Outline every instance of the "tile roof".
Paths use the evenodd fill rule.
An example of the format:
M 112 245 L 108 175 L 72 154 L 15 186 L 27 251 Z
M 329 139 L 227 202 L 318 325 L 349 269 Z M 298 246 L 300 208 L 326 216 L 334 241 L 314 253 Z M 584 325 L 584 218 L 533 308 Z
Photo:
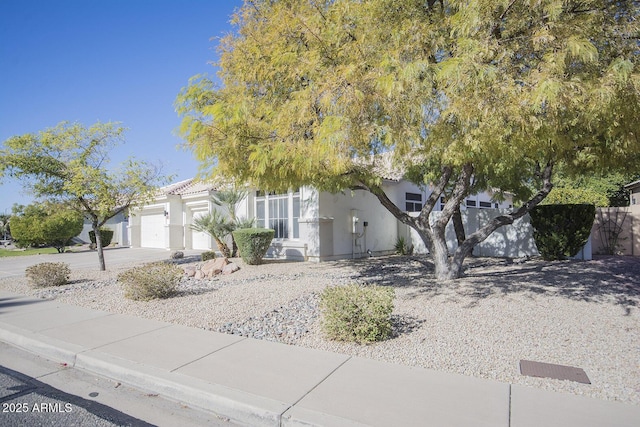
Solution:
M 201 193 L 206 193 L 210 191 L 214 191 L 219 189 L 219 187 L 212 183 L 198 180 L 192 178 L 159 188 L 159 195 L 181 195 L 179 196 Z
M 625 185 L 624 188 L 630 189 L 636 187 L 636 186 L 640 186 L 640 180 L 636 180 L 638 181 L 635 181 Z

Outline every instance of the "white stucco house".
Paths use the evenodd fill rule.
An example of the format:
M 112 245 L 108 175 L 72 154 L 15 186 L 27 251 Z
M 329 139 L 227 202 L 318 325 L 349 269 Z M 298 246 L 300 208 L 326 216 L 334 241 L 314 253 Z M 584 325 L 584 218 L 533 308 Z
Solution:
M 401 223 L 379 203 L 376 197 L 364 190 L 348 190 L 338 194 L 319 191 L 311 187 L 301 187 L 284 194 L 266 194 L 260 191 L 249 191 L 247 196 L 239 205 L 236 213 L 238 217 L 256 218 L 256 226 L 275 229 L 275 237 L 266 257 L 316 261 L 331 260 L 367 256 L 368 250 L 373 254 L 393 253 L 398 236 L 412 239 L 419 250 L 420 245 L 407 227 Z M 190 229 L 194 218 L 216 209 L 221 209 L 211 201 L 211 196 L 220 189 L 213 185 L 190 179 L 161 188 L 154 201 L 132 211 L 129 219 L 130 241 L 132 247 L 164 248 L 169 250 L 192 249 L 217 249 L 210 236 Z M 383 182 L 383 189 L 391 200 L 409 212 L 419 212 L 430 193 L 428 189 L 417 186 L 390 173 Z M 509 200 L 501 202 L 493 201 L 489 192 L 475 195 L 466 200 L 467 209 L 489 209 L 508 208 L 512 205 Z
M 625 185 L 624 187 L 629 193 L 629 205 L 631 206 L 640 205 L 640 180 L 638 180 Z
M 107 221 L 102 227 L 107 228 L 114 232 L 111 244 L 114 244 L 118 246 L 129 246 L 129 236 L 128 217 L 123 211 Z M 82 232 L 73 239 L 80 243 L 90 243 L 90 238 L 89 233 L 92 229 L 91 222 L 85 218 Z

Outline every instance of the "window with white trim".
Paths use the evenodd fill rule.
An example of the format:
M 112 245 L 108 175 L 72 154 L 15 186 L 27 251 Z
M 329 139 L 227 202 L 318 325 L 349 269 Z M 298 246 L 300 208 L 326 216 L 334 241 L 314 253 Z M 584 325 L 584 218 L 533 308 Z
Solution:
M 423 206 L 422 203 L 422 193 L 411 193 L 407 192 L 405 195 L 405 210 L 408 212 L 420 212 Z
M 260 191 L 256 192 L 255 206 L 256 226 L 264 228 L 272 228 L 275 232 L 274 239 L 299 239 L 300 196 L 300 193 L 298 189 L 294 192 L 290 192 L 286 194 L 265 193 Z

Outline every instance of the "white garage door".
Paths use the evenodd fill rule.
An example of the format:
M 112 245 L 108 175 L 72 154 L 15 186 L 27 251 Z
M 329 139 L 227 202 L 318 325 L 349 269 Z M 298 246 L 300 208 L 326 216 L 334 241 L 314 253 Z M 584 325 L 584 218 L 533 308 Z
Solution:
M 141 216 L 141 247 L 152 248 L 165 248 L 165 218 L 162 212 L 159 214 L 149 214 Z
M 210 239 L 209 235 L 203 232 L 199 232 L 191 229 L 192 237 L 192 248 L 198 250 L 210 250 Z M 203 212 L 194 212 L 193 217 L 197 218 L 207 214 L 204 210 Z

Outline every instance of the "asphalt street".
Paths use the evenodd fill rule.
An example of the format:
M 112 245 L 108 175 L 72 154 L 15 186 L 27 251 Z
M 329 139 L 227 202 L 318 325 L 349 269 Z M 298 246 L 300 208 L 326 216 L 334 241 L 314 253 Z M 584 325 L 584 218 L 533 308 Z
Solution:
M 90 373 L 42 358 L 0 341 L 0 427 L 29 427 L 40 426 L 53 427 L 84 426 L 101 427 L 124 426 L 140 427 L 155 426 L 183 426 L 187 427 L 206 426 L 234 426 L 227 421 L 219 418 L 214 414 L 195 409 L 181 403 L 165 399 L 155 394 L 136 389 Z
M 37 380 L 13 370 L 0 366 L 0 401 L 1 407 L 0 426 L 14 427 L 21 426 L 29 427 L 36 426 L 94 426 L 98 427 L 125 426 L 150 426 L 152 425 L 102 404 L 60 391 Z

